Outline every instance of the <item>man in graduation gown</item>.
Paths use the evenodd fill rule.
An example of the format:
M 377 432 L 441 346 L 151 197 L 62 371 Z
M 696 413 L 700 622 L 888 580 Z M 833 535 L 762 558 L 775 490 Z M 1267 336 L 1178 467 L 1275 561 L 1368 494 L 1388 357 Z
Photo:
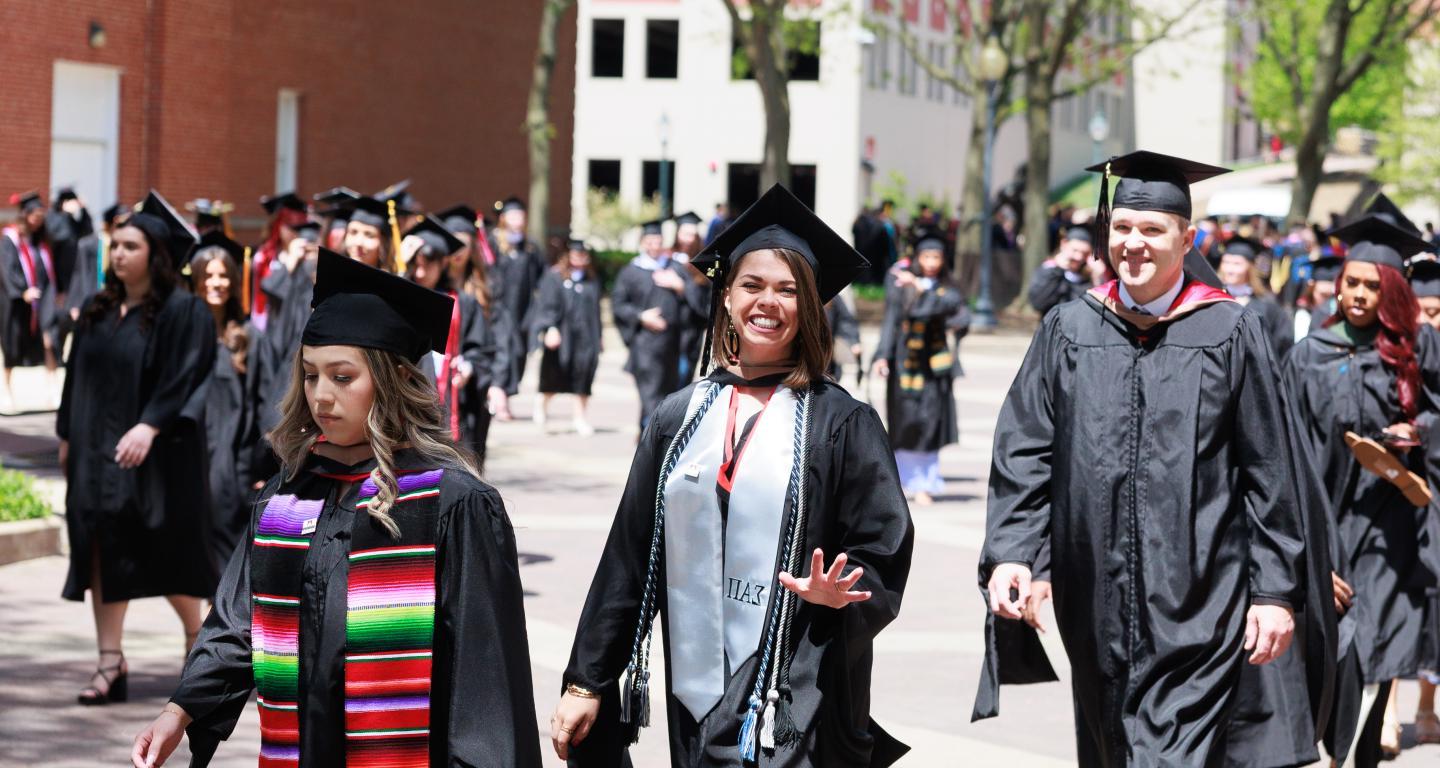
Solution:
M 1188 184 L 1225 170 L 1139 151 L 1090 169 L 1106 173 L 1096 240 L 1120 278 L 1047 315 L 1010 390 L 997 425 L 990 484 L 989 513 L 978 578 L 995 616 L 987 624 L 987 656 L 975 716 L 996 715 L 998 684 L 1053 678 L 1048 666 L 1037 664 L 1038 643 L 1017 624 L 1030 600 L 1032 569 L 1051 570 L 1057 619 L 1072 667 L 1078 755 L 1081 765 L 1220 765 L 1227 759 L 1227 734 L 1244 668 L 1283 658 L 1292 641 L 1295 611 L 1306 597 L 1304 558 L 1306 529 L 1285 432 L 1286 424 L 1270 350 L 1259 321 L 1219 289 L 1213 273 L 1194 249 Z M 1120 175 L 1111 212 L 1104 198 L 1111 172 Z
M 527 210 L 523 200 L 513 196 L 497 205 L 500 223 L 497 233 L 497 252 L 491 274 L 493 280 L 492 292 L 505 307 L 513 323 L 512 356 L 509 381 L 506 387 L 508 393 L 514 396 L 522 379 L 530 345 L 531 307 L 540 279 L 548 265 L 540 247 L 526 237 Z
M 1093 253 L 1093 241 L 1090 231 L 1084 227 L 1076 226 L 1067 230 L 1056 256 L 1042 264 L 1032 276 L 1028 296 L 1031 305 L 1042 317 L 1057 305 L 1080 297 L 1091 285 L 1085 268 Z
M 663 248 L 661 222 L 653 221 L 642 225 L 641 253 L 618 272 L 612 294 L 612 309 L 615 322 L 630 353 L 625 370 L 634 377 L 641 401 L 640 421 L 642 429 L 665 396 L 680 388 L 680 361 L 686 325 L 701 325 L 707 318 L 705 294 L 688 275 L 686 266 L 677 262 Z

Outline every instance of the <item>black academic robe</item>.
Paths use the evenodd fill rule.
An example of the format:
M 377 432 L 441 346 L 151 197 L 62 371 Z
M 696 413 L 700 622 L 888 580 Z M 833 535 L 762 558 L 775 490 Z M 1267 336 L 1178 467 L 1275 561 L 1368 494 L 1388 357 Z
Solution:
M 532 347 L 530 330 L 533 320 L 531 308 L 540 280 L 548 265 L 540 248 L 526 239 L 517 245 L 504 244 L 496 251 L 496 263 L 489 267 L 493 294 L 506 309 L 512 321 L 514 339 L 510 349 L 511 356 L 510 377 L 506 389 L 512 395 L 516 393 L 525 368 L 526 357 Z
M 468 401 L 472 398 L 484 395 L 484 391 L 475 392 L 471 384 L 478 376 L 488 389 L 491 382 L 502 381 L 509 360 L 497 360 L 499 350 L 491 328 L 477 300 L 467 293 L 454 293 L 459 309 L 459 318 L 457 351 L 460 357 L 472 367 L 472 377 L 465 387 L 447 389 L 441 404 L 446 425 L 457 424 L 460 429 L 460 439 L 483 457 L 484 453 L 484 440 L 480 440 L 477 447 L 474 431 L 474 403 Z M 417 365 L 439 396 L 439 370 L 443 363 L 443 356 L 432 352 L 423 356 Z M 488 435 L 488 420 L 484 427 Z
M 856 590 L 871 590 L 872 598 L 838 610 L 800 602 L 791 635 L 795 642 L 790 673 L 795 724 L 802 735 L 800 744 L 771 753 L 761 749 L 760 767 L 837 768 L 892 765 L 908 749 L 883 731 L 870 716 L 870 680 L 874 638 L 898 613 L 911 561 L 913 526 L 878 415 L 832 382 L 815 383 L 807 486 L 809 515 L 803 551 L 824 550 L 827 562 L 845 551 L 852 566 L 865 569 Z M 571 748 L 571 767 L 621 766 L 625 745 L 619 722 L 619 681 L 626 669 L 637 624 L 653 529 L 654 507 L 660 464 L 686 413 L 693 386 L 669 396 L 655 413 L 639 443 L 625 490 L 583 610 L 564 680 L 602 693 L 601 714 L 586 741 Z M 671 764 L 676 768 L 739 766 L 738 732 L 757 669 L 756 656 L 736 669 L 719 704 L 698 724 L 666 688 Z M 658 588 L 660 618 L 666 618 L 664 568 Z M 711 374 L 714 381 L 738 382 L 726 371 Z M 685 642 L 664 631 L 666 660 L 672 642 Z
M 279 423 L 283 399 L 291 384 L 293 361 L 310 314 L 313 294 L 315 262 L 306 260 L 299 261 L 293 274 L 280 260 L 271 263 L 270 273 L 259 283 L 267 298 L 267 322 L 265 331 L 252 341 L 250 363 L 254 370 L 256 430 L 260 438 L 256 443 L 252 469 L 256 477 L 266 477 L 278 471 L 278 465 L 264 436 Z
M 549 328 L 559 329 L 562 343 L 556 350 L 545 349 L 541 361 L 539 390 L 543 393 L 570 393 L 589 396 L 597 370 L 601 349 L 602 328 L 600 311 L 601 289 L 597 280 L 588 277 L 576 282 L 571 276 L 551 270 L 541 279 L 536 308 L 535 331 L 543 348 L 543 338 Z
M 833 340 L 838 344 L 844 344 L 848 356 L 850 347 L 860 344 L 860 328 L 858 320 L 849 307 L 841 298 L 837 297 L 827 304 L 825 308 L 827 322 L 831 330 Z M 840 364 L 833 357 L 828 372 L 835 381 L 841 381 L 842 371 Z M 857 359 L 855 363 L 863 375 L 864 363 L 862 359 Z M 859 377 L 857 374 L 857 385 Z
M 213 369 L 216 337 L 211 313 L 202 300 L 177 288 L 165 300 L 150 329 L 142 328 L 143 308 L 137 307 L 121 318 L 117 307 L 92 323 L 78 327 L 71 350 L 56 426 L 58 438 L 69 441 L 65 520 L 71 544 L 70 566 L 62 597 L 81 601 L 90 585 L 91 551 L 99 543 L 102 590 L 106 602 L 169 594 L 210 597 L 219 571 L 208 555 L 209 500 L 206 440 L 203 428 L 184 413 L 185 406 Z M 146 459 L 137 469 L 123 470 L 114 461 L 115 447 L 125 433 L 140 422 L 159 429 Z
M 1278 363 L 1283 361 L 1295 342 L 1293 317 L 1283 308 L 1275 298 L 1267 295 L 1252 298 L 1246 305 L 1247 309 L 1257 314 L 1260 318 L 1263 331 L 1270 343 L 1273 359 Z
M 1288 447 L 1282 439 L 1286 424 L 1267 340 L 1256 316 L 1216 290 L 1189 282 L 1174 310 L 1159 320 L 1118 314 L 1113 292 L 1098 291 L 1049 312 L 1036 334 L 996 424 L 986 537 L 979 574 L 982 592 L 995 565 L 1011 561 L 1035 567 L 1047 539 L 1058 628 L 1071 662 L 1079 764 L 1087 766 L 1221 765 L 1226 758 L 1226 735 L 1246 657 L 1242 649 L 1246 611 L 1254 603 L 1300 606 L 1305 596 L 1303 556 L 1305 528 Z M 1006 670 L 1002 656 L 1017 650 L 1015 638 L 1039 645 L 1021 624 L 991 616 L 987 621 L 987 658 L 975 715 L 996 715 L 998 684 L 1042 680 L 1050 669 Z
M 957 413 L 953 395 L 953 357 L 947 333 L 947 321 L 963 306 L 963 295 L 952 286 L 940 284 L 921 292 L 914 285 L 887 290 L 886 313 L 874 359 L 888 361 L 889 375 L 887 382 L 887 426 L 891 444 L 895 450 L 934 452 L 958 440 Z M 923 384 L 905 386 L 909 376 L 920 376 Z M 922 338 L 925 346 L 919 350 L 911 349 L 909 343 Z M 906 359 L 913 361 L 915 367 L 906 369 Z M 943 365 L 938 369 L 933 365 L 936 361 Z
M 506 308 L 493 300 L 488 313 L 481 310 L 478 301 L 466 296 L 469 301 L 462 300 L 462 321 L 480 341 L 478 352 L 472 359 L 478 361 L 471 378 L 461 393 L 461 419 L 462 435 L 476 455 L 478 465 L 483 469 L 487 448 L 488 434 L 493 418 L 488 406 L 488 394 L 491 387 L 505 388 L 514 381 L 512 349 L 516 343 L 513 323 Z
M 208 461 L 211 522 L 207 544 L 217 573 L 224 568 L 231 554 L 247 532 L 250 519 L 250 503 L 255 494 L 251 469 L 257 437 L 255 420 L 253 390 L 249 385 L 250 375 L 236 368 L 230 350 L 217 340 L 213 367 L 201 387 L 193 393 L 184 410 L 185 415 L 204 429 Z M 253 339 L 257 331 L 252 327 L 247 329 Z
M 101 289 L 104 277 L 103 263 L 108 260 L 108 255 L 102 252 L 109 240 L 100 233 L 92 233 L 78 240 L 76 248 L 76 256 L 65 295 L 65 304 L 59 310 L 63 311 L 62 326 L 68 321 L 70 310 L 79 310 Z M 73 330 L 75 322 L 69 322 L 68 327 Z
M 37 304 L 24 301 L 24 293 L 31 284 L 27 279 L 21 253 L 8 235 L 0 233 L 0 280 L 3 284 L 5 301 L 0 317 L 0 353 L 4 358 L 4 365 L 9 368 L 38 365 L 44 362 L 44 335 L 53 333 L 55 329 L 56 286 L 50 278 L 53 262 L 50 269 L 46 267 L 40 244 L 32 238 L 29 250 L 33 265 L 33 284 L 40 289 L 41 295 Z
M 1080 298 L 1090 287 L 1089 281 L 1084 279 L 1077 281 L 1069 279 L 1067 271 L 1051 262 L 1040 266 L 1032 276 L 1027 296 L 1030 304 L 1041 316 L 1045 315 L 1054 307 L 1069 301 Z
M 686 325 L 705 322 L 708 318 L 705 298 L 690 279 L 685 266 L 672 260 L 666 268 L 685 279 L 686 289 L 680 293 L 654 285 L 652 266 L 644 266 L 638 257 L 621 269 L 616 278 L 611 299 L 614 320 L 630 353 L 624 370 L 634 377 L 641 402 L 641 422 L 643 426 L 665 397 L 679 388 L 679 361 L 681 353 L 682 332 Z M 667 323 L 666 329 L 658 333 L 642 327 L 639 315 L 656 306 Z
M 431 765 L 505 768 L 541 765 L 531 679 L 522 591 L 513 531 L 498 492 L 459 468 L 447 468 L 440 488 L 436 564 L 436 615 L 430 699 Z M 326 498 L 306 559 L 300 621 L 300 767 L 341 765 L 345 754 L 344 701 L 344 661 L 349 546 L 359 483 L 352 484 L 341 500 L 334 497 L 339 482 L 316 473 L 359 475 L 374 468 L 374 460 L 348 467 L 313 455 L 304 465 L 295 492 L 305 498 Z M 256 503 L 246 538 L 230 561 L 172 700 L 195 719 L 187 730 L 195 766 L 208 765 L 218 743 L 229 736 L 252 694 L 250 562 L 254 528 L 263 505 Z M 407 448 L 395 453 L 397 469 L 433 466 Z M 268 499 L 281 482 L 277 476 L 260 494 Z

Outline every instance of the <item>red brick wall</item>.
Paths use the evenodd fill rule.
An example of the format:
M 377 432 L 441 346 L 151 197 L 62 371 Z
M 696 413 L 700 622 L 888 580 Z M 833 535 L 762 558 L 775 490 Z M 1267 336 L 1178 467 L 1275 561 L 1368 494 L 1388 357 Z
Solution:
M 273 190 L 278 89 L 291 87 L 300 93 L 298 187 L 307 194 L 341 184 L 368 192 L 409 176 L 415 196 L 433 210 L 463 200 L 485 210 L 495 199 L 528 190 L 528 155 L 522 130 L 541 4 L 506 0 L 420 0 L 403 4 L 368 0 L 148 0 L 14 0 L 0 1 L 0 50 L 6 51 L 7 76 L 0 79 L 0 104 L 6 104 L 0 153 L 0 194 L 49 185 L 51 71 L 56 58 L 121 67 L 119 194 L 132 202 L 153 185 L 177 203 L 200 196 L 237 201 L 236 224 L 253 224 L 263 215 L 257 197 Z M 561 28 L 551 107 L 556 133 L 552 148 L 551 225 L 567 224 L 573 123 L 575 16 L 573 8 Z M 98 51 L 88 47 L 88 25 L 93 18 L 104 26 L 108 43 Z

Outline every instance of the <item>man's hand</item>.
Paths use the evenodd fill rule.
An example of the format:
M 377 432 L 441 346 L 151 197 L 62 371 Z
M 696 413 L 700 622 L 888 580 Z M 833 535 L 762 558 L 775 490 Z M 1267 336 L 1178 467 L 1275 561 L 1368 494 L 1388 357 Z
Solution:
M 1031 579 L 1032 575 L 1029 567 L 1019 563 L 1003 563 L 996 566 L 992 571 L 988 586 L 991 611 L 1000 617 L 1010 619 L 1023 619 L 1025 607 L 1031 596 L 1032 590 Z M 1012 588 L 1018 592 L 1017 599 L 1011 600 L 1010 595 Z
M 1333 600 L 1337 614 L 1344 615 L 1353 604 L 1354 591 L 1352 587 L 1334 572 L 1332 570 L 1332 578 Z
M 653 307 L 640 313 L 639 320 L 643 328 L 654 333 L 663 333 L 668 327 L 668 323 L 662 315 L 659 307 Z
M 890 370 L 888 360 L 882 358 L 874 361 L 872 369 L 872 373 L 878 378 L 884 379 L 889 377 Z
M 508 395 L 504 388 L 492 385 L 487 391 L 487 408 L 496 420 L 504 422 L 513 420 L 513 416 L 510 411 L 508 401 Z
M 39 301 L 43 294 L 42 290 L 37 287 L 30 287 L 25 289 L 22 295 L 23 300 L 27 303 L 33 303 Z
M 1040 618 L 1041 609 L 1045 603 L 1051 600 L 1052 586 L 1049 581 L 1035 580 L 1031 582 L 1031 594 L 1029 599 L 1026 603 L 1023 612 L 1023 618 L 1025 622 L 1043 634 L 1046 630 Z
M 1283 655 L 1288 649 L 1293 638 L 1294 627 L 1293 612 L 1287 607 L 1257 604 L 1250 607 L 1247 613 L 1244 649 L 1252 652 L 1248 660 L 1251 665 L 1262 665 L 1273 661 Z

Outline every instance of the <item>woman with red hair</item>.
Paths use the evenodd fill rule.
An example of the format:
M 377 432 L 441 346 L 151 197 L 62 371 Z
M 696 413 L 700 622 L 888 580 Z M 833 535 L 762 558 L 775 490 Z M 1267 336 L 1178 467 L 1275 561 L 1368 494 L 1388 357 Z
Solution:
M 306 203 L 293 192 L 261 197 L 261 205 L 270 217 L 266 240 L 255 250 L 252 269 L 251 285 L 261 286 L 261 290 L 252 291 L 250 311 L 252 321 L 262 332 L 267 326 L 267 295 L 262 284 L 270 272 L 273 264 L 286 250 L 297 235 L 297 228 L 309 220 Z
M 1334 714 L 1324 743 L 1337 764 L 1374 767 L 1381 758 L 1382 717 L 1393 680 L 1413 677 L 1426 662 L 1421 653 L 1427 588 L 1435 586 L 1440 527 L 1426 504 L 1415 505 L 1394 481 L 1408 478 L 1407 468 L 1435 488 L 1435 473 L 1427 473 L 1427 445 L 1440 440 L 1417 427 L 1417 417 L 1436 410 L 1440 370 L 1440 335 L 1417 323 L 1418 305 L 1405 276 L 1404 259 L 1428 247 L 1425 242 L 1377 217 L 1369 216 L 1330 233 L 1352 246 L 1337 283 L 1338 311 L 1319 329 L 1298 342 L 1286 360 L 1283 375 L 1300 443 L 1328 486 L 1333 601 L 1341 621 Z M 1366 456 L 1362 444 L 1353 453 L 1346 438 L 1349 433 L 1384 444 Z M 1390 470 L 1377 474 L 1368 468 L 1387 465 Z

